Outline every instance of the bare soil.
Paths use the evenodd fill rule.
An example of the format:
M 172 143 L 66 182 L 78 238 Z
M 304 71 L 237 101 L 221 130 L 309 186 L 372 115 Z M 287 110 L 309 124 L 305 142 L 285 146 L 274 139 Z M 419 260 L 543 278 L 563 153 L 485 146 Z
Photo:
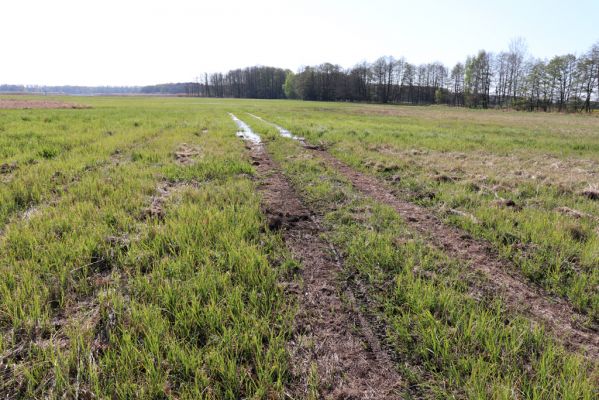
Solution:
M 580 322 L 586 319 L 563 299 L 552 296 L 525 279 L 511 262 L 500 257 L 494 248 L 487 242 L 473 239 L 465 231 L 446 225 L 425 208 L 403 200 L 396 196 L 391 188 L 376 178 L 358 172 L 337 159 L 327 152 L 315 149 L 322 158 L 350 181 L 355 188 L 377 201 L 393 207 L 404 219 L 411 228 L 427 238 L 450 257 L 461 260 L 468 266 L 484 273 L 489 279 L 491 284 L 510 309 L 526 314 L 533 320 L 549 328 L 563 343 L 566 347 L 579 352 L 593 360 L 599 360 L 599 332 L 595 326 L 591 329 L 582 327 Z
M 298 297 L 299 307 L 289 347 L 294 385 L 290 389 L 293 398 L 308 398 L 312 388 L 317 386 L 317 398 L 336 399 L 398 399 L 402 383 L 389 354 L 382 347 L 367 318 L 358 310 L 355 298 L 349 289 L 343 289 L 339 277 L 343 267 L 333 247 L 322 238 L 319 217 L 310 212 L 301 201 L 298 195 L 260 144 L 249 146 L 261 183 L 259 188 L 263 201 L 263 209 L 268 218 L 269 228 L 279 230 L 287 246 L 295 258 L 302 262 L 301 284 L 289 283 L 287 292 Z M 317 371 L 317 381 L 310 377 L 314 367 Z
M 8 174 L 12 172 L 18 168 L 17 164 L 13 162 L 14 163 L 4 163 L 0 164 L 0 174 Z
M 157 186 L 155 195 L 152 196 L 150 205 L 142 211 L 142 219 L 155 218 L 162 221 L 166 215 L 165 205 L 169 198 L 176 192 L 187 186 L 194 185 L 196 184 L 193 182 L 178 182 L 162 181 Z
M 588 213 L 573 209 L 568 207 L 563 206 L 555 209 L 555 211 L 556 211 L 564 215 L 577 219 L 586 218 L 593 219 L 597 219 L 596 217 Z
M 45 100 L 36 100 L 14 99 L 0 99 L 0 109 L 86 109 L 91 107 L 87 105 Z
M 599 200 L 599 189 L 594 187 L 590 187 L 581 192 L 582 195 L 592 200 Z
M 194 163 L 194 157 L 200 154 L 199 148 L 189 145 L 183 142 L 179 147 L 174 154 L 176 160 L 179 164 L 186 165 L 190 165 Z

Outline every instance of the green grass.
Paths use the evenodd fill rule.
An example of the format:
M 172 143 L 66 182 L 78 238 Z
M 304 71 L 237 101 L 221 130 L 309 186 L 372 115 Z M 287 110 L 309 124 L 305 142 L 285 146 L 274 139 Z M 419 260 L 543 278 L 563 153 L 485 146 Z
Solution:
M 93 108 L 76 110 L 1 110 L 0 115 L 0 164 L 12 166 L 0 176 L 0 348 L 0 394 L 20 398 L 185 398 L 192 399 L 283 398 L 290 383 L 288 344 L 296 303 L 281 288 L 301 266 L 289 255 L 279 235 L 268 231 L 251 162 L 228 111 L 252 125 L 267 141 L 267 146 L 311 208 L 324 216 L 327 238 L 341 250 L 346 265 L 342 279 L 361 284 L 373 307 L 363 310 L 379 319 L 405 382 L 405 398 L 471 398 L 590 399 L 596 396 L 597 366 L 565 350 L 549 334 L 522 316 L 512 314 L 493 294 L 484 291 L 486 277 L 475 275 L 413 233 L 393 210 L 361 196 L 350 184 L 291 140 L 279 138 L 274 127 L 247 116 L 247 111 L 277 123 L 312 142 L 324 142 L 333 154 L 360 170 L 393 181 L 401 195 L 430 208 L 446 220 L 492 242 L 505 258 L 513 260 L 527 277 L 566 298 L 589 315 L 589 324 L 598 319 L 599 203 L 578 195 L 580 190 L 596 182 L 599 119 L 592 117 L 456 110 L 436 107 L 402 107 L 280 101 L 97 97 L 71 100 Z M 184 143 L 195 150 L 191 163 L 180 164 L 174 155 Z M 318 398 L 318 375 L 315 369 L 308 379 L 310 396 Z M 496 207 L 496 196 L 515 200 L 518 209 Z M 555 210 L 564 206 L 586 213 L 580 220 Z M 156 217 L 147 211 L 153 203 L 163 209 Z M 456 216 L 452 209 L 471 214 L 474 218 Z

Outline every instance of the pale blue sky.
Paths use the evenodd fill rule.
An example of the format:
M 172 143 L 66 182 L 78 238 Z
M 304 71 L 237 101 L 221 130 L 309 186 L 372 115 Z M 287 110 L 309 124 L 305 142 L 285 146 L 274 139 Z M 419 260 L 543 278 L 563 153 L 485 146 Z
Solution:
M 295 70 L 300 66 L 328 61 L 348 67 L 362 60 L 371 61 L 382 55 L 403 56 L 412 63 L 440 61 L 450 66 L 483 48 L 495 52 L 507 49 L 510 39 L 520 36 L 526 39 L 530 53 L 541 58 L 569 52 L 582 53 L 599 39 L 599 0 L 559 1 L 504 0 L 492 2 L 468 0 L 441 1 L 337 0 L 306 1 L 266 0 L 245 1 L 153 0 L 20 0 L 1 2 L 0 7 L 0 36 L 1 40 L 0 83 L 103 85 L 134 85 L 191 80 L 201 72 L 220 71 L 257 64 L 278 66 Z

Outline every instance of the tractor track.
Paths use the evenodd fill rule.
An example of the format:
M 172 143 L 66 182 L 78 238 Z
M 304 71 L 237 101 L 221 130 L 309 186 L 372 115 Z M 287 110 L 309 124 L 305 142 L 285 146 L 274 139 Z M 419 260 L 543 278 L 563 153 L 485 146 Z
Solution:
M 298 299 L 298 310 L 293 327 L 292 337 L 288 345 L 291 361 L 292 384 L 287 395 L 291 398 L 305 398 L 315 395 L 319 398 L 336 399 L 401 399 L 402 382 L 391 356 L 381 342 L 368 317 L 361 312 L 350 285 L 340 282 L 340 275 L 343 269 L 342 261 L 334 247 L 322 238 L 321 217 L 311 212 L 302 202 L 299 196 L 260 142 L 251 139 L 240 132 L 239 136 L 245 137 L 259 180 L 259 192 L 262 198 L 262 208 L 271 230 L 279 231 L 286 245 L 294 257 L 302 264 L 301 283 L 288 282 L 286 292 Z M 243 130 L 248 126 L 237 124 Z

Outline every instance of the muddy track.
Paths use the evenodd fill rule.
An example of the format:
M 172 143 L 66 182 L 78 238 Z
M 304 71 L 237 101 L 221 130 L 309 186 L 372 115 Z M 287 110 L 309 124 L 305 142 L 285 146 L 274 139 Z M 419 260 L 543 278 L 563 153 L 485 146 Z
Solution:
M 483 272 L 488 278 L 493 289 L 497 291 L 510 309 L 523 313 L 550 330 L 567 348 L 578 352 L 595 361 L 599 360 L 599 331 L 585 328 L 579 325 L 585 318 L 563 299 L 551 296 L 542 289 L 527 281 L 512 263 L 500 257 L 496 250 L 487 242 L 474 239 L 464 231 L 445 224 L 424 208 L 403 200 L 396 196 L 391 188 L 376 178 L 356 171 L 327 152 L 312 146 L 304 146 L 316 153 L 328 164 L 349 180 L 356 189 L 377 201 L 393 207 L 404 219 L 407 225 L 428 239 L 450 257 L 460 260 L 476 270 Z
M 288 347 L 291 357 L 291 370 L 293 381 L 289 394 L 291 398 L 307 398 L 311 395 L 318 398 L 341 399 L 399 399 L 402 382 L 389 355 L 382 347 L 367 318 L 359 310 L 351 290 L 339 288 L 343 285 L 338 281 L 342 266 L 334 248 L 322 238 L 319 218 L 309 211 L 261 144 L 252 143 L 249 147 L 260 180 L 259 191 L 262 196 L 262 206 L 272 230 L 279 230 L 288 248 L 296 259 L 302 263 L 302 284 L 290 283 L 286 292 L 298 298 L 299 308 L 294 324 L 293 335 Z M 315 366 L 317 371 L 317 379 L 311 378 Z

